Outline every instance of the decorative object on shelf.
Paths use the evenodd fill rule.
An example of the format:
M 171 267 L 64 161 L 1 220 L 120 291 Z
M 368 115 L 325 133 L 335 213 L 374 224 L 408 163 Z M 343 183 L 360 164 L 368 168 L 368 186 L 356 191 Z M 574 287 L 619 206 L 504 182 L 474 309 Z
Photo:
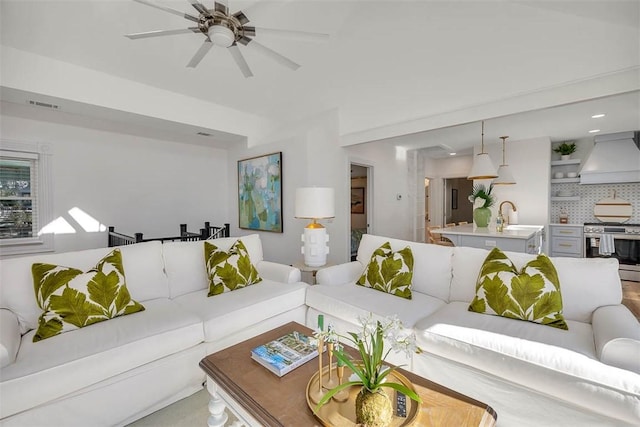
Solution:
M 559 223 L 562 224 L 567 224 L 568 222 L 568 215 L 565 209 L 563 208 L 561 208 L 559 216 Z
M 484 152 L 484 121 L 482 121 L 481 152 L 477 155 L 474 158 L 472 167 L 467 179 L 471 180 L 478 179 L 493 179 L 498 177 L 496 170 L 488 154 Z
M 554 174 L 554 178 L 556 179 L 560 179 L 564 178 L 564 173 L 562 172 L 557 172 Z
M 302 238 L 304 244 L 301 251 L 304 255 L 304 261 L 307 266 L 316 267 L 322 266 L 326 264 L 329 248 L 327 244 L 329 240 L 325 227 L 318 223 L 317 220 L 322 219 L 335 218 L 335 200 L 333 188 L 315 187 L 306 187 L 296 189 L 295 210 L 295 218 L 312 219 L 313 221 L 306 226 Z
M 571 142 L 567 141 L 569 142 L 564 142 L 560 144 L 560 145 L 553 149 L 553 151 L 560 154 L 562 160 L 569 160 L 571 156 L 571 154 L 575 152 L 576 150 L 576 146 L 575 142 Z
M 491 216 L 491 211 L 489 208 L 495 204 L 495 197 L 491 194 L 493 189 L 493 184 L 490 184 L 488 188 L 483 184 L 473 185 L 473 192 L 468 198 L 469 201 L 474 204 L 473 219 L 476 226 L 483 228 L 488 226 Z
M 421 350 L 416 344 L 414 335 L 408 330 L 403 328 L 401 323 L 397 317 L 388 318 L 384 324 L 379 321 L 374 321 L 372 314 L 368 316 L 358 318 L 363 328 L 360 333 L 349 332 L 347 336 L 335 335 L 351 342 L 358 350 L 362 361 L 354 361 L 341 347 L 334 349 L 334 353 L 339 363 L 344 363 L 359 379 L 341 384 L 328 391 L 316 406 L 315 412 L 335 395 L 341 391 L 353 386 L 362 386 L 355 401 L 356 423 L 374 427 L 389 426 L 393 415 L 393 407 L 389 398 L 381 387 L 391 388 L 420 403 L 421 399 L 415 390 L 403 384 L 388 381 L 389 375 L 398 368 L 384 365 L 384 361 L 391 350 L 397 351 L 404 351 L 409 358 L 413 352 L 420 354 Z M 384 339 L 392 345 L 385 353 L 384 345 Z
M 283 233 L 282 214 L 282 153 L 278 152 L 238 161 L 239 228 L 244 229 L 267 231 Z
M 510 168 L 506 162 L 505 153 L 505 142 L 508 136 L 501 136 L 502 142 L 502 163 L 498 169 L 498 176 L 493 182 L 494 185 L 511 185 L 516 184 L 515 178 L 514 178 Z

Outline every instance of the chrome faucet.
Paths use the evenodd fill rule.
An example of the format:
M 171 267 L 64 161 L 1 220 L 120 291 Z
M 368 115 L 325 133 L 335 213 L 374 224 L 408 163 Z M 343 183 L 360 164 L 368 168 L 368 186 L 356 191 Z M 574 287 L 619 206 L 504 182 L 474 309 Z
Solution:
M 507 200 L 502 202 L 501 202 L 499 206 L 499 215 L 504 218 L 504 217 L 502 214 L 502 209 L 504 204 L 509 204 L 514 212 L 518 211 L 517 210 L 515 204 L 512 202 Z M 503 220 L 504 223 L 508 224 L 508 215 L 506 220 Z

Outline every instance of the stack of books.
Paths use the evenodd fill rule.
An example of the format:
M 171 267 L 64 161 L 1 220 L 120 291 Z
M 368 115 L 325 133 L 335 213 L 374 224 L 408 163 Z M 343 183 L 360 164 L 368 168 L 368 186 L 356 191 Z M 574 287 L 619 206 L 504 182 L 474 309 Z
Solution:
M 284 336 L 265 344 L 252 349 L 252 358 L 280 377 L 319 355 L 317 341 L 313 340 L 305 334 L 295 331 Z

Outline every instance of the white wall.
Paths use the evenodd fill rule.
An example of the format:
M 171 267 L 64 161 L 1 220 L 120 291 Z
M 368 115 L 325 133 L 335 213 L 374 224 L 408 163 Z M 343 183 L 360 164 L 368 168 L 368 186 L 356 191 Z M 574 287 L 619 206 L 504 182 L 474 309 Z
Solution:
M 370 181 L 373 196 L 371 202 L 373 206 L 373 211 L 369 220 L 370 226 L 370 233 L 399 239 L 412 240 L 414 233 L 414 209 L 413 198 L 409 197 L 407 153 L 383 142 L 373 142 L 349 147 L 347 150 L 350 161 L 360 164 L 368 165 L 373 167 L 372 179 Z M 399 194 L 401 199 L 396 199 Z
M 55 251 L 60 252 L 107 246 L 106 232 L 86 232 L 68 213 L 74 207 L 79 208 L 106 226 L 113 225 L 117 231 L 130 235 L 140 231 L 147 237 L 179 235 L 179 223 L 187 223 L 189 231 L 199 231 L 205 220 L 215 225 L 229 222 L 228 195 L 227 153 L 223 150 L 130 136 L 113 131 L 108 132 L 0 114 L 1 138 L 19 141 L 44 142 L 49 144 L 53 153 L 52 158 L 53 202 L 54 218 L 63 217 L 75 230 L 74 234 L 55 234 Z
M 506 148 L 507 162 L 512 170 L 516 183 L 515 185 L 499 185 L 494 187 L 494 193 L 497 199 L 497 203 L 492 209 L 492 220 L 494 224 L 500 202 L 507 200 L 512 201 L 516 206 L 520 224 L 549 224 L 551 143 L 549 137 L 540 137 L 517 141 L 508 141 Z M 502 155 L 502 144 L 495 144 L 485 145 L 487 151 L 496 167 L 501 163 Z M 503 212 L 507 212 L 506 205 Z
M 335 219 L 321 221 L 330 237 L 328 263 L 342 263 L 349 260 L 350 237 L 348 229 L 350 210 L 350 183 L 349 164 L 347 160 L 345 150 L 338 145 L 338 120 L 336 111 L 329 111 L 290 126 L 271 136 L 268 143 L 256 145 L 249 148 L 230 151 L 228 167 L 228 197 L 230 201 L 231 235 L 260 234 L 266 260 L 288 264 L 303 260 L 300 237 L 309 221 L 294 218 L 295 188 L 308 186 L 331 187 L 335 189 Z M 283 233 L 278 233 L 238 229 L 238 195 L 237 160 L 282 151 Z

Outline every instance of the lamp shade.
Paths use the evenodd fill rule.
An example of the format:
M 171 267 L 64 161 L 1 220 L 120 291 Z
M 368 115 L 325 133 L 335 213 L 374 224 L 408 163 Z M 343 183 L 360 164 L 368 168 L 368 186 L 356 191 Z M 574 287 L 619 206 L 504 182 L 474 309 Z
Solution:
M 506 185 L 517 184 L 510 169 L 508 165 L 504 164 L 498 168 L 498 177 L 493 182 L 494 185 Z
M 475 156 L 471 170 L 467 178 L 468 180 L 477 179 L 493 179 L 497 177 L 496 170 L 491 160 L 489 154 L 482 152 Z
M 296 188 L 295 207 L 295 218 L 319 219 L 324 218 L 331 218 L 335 217 L 335 196 L 333 188 L 317 187 Z

